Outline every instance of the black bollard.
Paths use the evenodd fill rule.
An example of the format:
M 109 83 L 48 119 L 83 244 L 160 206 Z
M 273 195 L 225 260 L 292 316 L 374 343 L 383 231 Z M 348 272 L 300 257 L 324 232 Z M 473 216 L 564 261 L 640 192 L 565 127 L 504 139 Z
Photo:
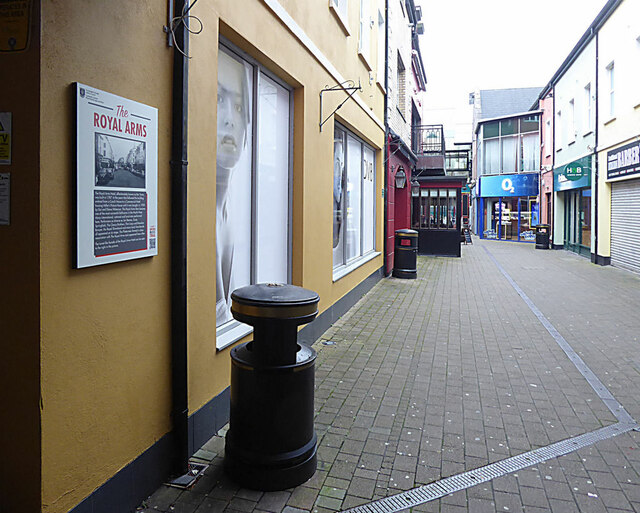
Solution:
M 319 296 L 314 292 L 296 286 L 270 283 L 247 286 L 233 291 L 231 311 L 235 319 L 254 327 L 253 341 L 235 347 L 231 352 L 231 387 L 230 426 L 226 436 L 225 457 L 225 468 L 230 477 L 246 488 L 267 491 L 282 490 L 296 486 L 308 480 L 315 473 L 317 462 L 317 439 L 313 425 L 314 407 L 314 379 L 316 352 L 312 348 L 297 342 L 297 327 L 313 320 L 317 314 Z

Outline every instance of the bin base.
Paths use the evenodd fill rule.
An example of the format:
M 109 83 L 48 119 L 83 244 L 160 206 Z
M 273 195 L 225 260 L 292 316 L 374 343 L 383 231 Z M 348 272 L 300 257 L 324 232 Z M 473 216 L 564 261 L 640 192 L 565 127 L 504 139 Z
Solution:
M 417 270 L 408 270 L 396 269 L 394 268 L 392 272 L 392 276 L 397 278 L 408 279 L 416 279 L 417 277 Z
M 538 242 L 535 246 L 535 249 L 549 249 L 549 246 L 546 244 L 538 244 Z
M 247 461 L 236 456 L 227 444 L 224 464 L 226 473 L 236 482 L 246 488 L 261 491 L 280 491 L 300 485 L 310 479 L 315 473 L 317 466 L 317 443 L 313 447 L 302 461 L 298 458 L 289 465 L 281 463 L 277 466 L 261 464 L 256 461 Z

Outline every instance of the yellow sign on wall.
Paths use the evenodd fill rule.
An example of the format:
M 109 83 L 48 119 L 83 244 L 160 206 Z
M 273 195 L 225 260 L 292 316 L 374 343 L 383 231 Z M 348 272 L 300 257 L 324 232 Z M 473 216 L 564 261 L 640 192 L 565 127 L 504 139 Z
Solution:
M 11 130 L 12 114 L 9 112 L 0 112 L 0 164 L 11 164 Z
M 31 4 L 31 0 L 0 0 L 0 52 L 13 52 L 26 50 L 29 43 L 29 32 Z

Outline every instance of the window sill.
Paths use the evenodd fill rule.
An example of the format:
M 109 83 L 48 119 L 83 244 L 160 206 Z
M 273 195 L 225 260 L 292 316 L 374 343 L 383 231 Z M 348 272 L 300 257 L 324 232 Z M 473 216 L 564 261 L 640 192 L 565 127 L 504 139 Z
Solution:
M 217 351 L 220 351 L 231 345 L 249 334 L 253 332 L 253 328 L 250 326 L 235 320 L 233 320 L 223 325 L 218 329 L 216 331 L 216 347 Z
M 396 108 L 396 109 L 400 116 L 401 116 L 402 120 L 406 122 L 406 121 L 405 117 L 403 113 L 397 105 Z
M 374 251 L 346 265 L 334 269 L 333 274 L 333 283 L 339 280 L 356 269 L 380 255 L 382 253 Z
M 634 106 L 634 110 L 640 109 L 640 103 L 638 103 L 638 104 Z
M 346 37 L 351 35 L 348 25 L 347 21 L 340 13 L 335 6 L 333 0 L 329 0 L 329 8 L 332 13 L 338 22 Z
M 558 153 L 562 151 L 562 148 L 558 148 L 557 150 L 556 148 L 556 153 Z
M 382 93 L 386 95 L 387 92 L 384 86 L 384 83 L 382 82 L 378 79 L 376 82 L 378 87 L 382 92 Z
M 575 139 L 567 143 L 567 146 L 571 146 L 571 145 L 575 144 L 576 140 L 575 142 Z
M 365 65 L 367 67 L 368 71 L 373 71 L 373 68 L 369 61 L 369 59 L 360 49 L 358 52 L 358 55 Z
M 587 131 L 587 132 L 583 134 L 583 137 L 586 137 L 594 133 L 593 130 L 591 130 Z
M 611 123 L 616 120 L 616 116 L 612 117 L 603 123 L 604 126 L 606 126 L 610 124 Z

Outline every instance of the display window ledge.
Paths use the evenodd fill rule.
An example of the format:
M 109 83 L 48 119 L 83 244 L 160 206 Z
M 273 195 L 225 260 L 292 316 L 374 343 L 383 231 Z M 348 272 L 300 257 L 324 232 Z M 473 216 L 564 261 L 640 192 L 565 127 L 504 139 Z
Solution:
M 221 351 L 244 337 L 253 332 L 253 327 L 235 320 L 233 320 L 223 325 L 216 330 L 216 350 Z
M 381 254 L 381 252 L 374 251 L 369 253 L 346 265 L 334 269 L 333 274 L 333 282 L 337 281 L 361 266 L 370 261 Z

